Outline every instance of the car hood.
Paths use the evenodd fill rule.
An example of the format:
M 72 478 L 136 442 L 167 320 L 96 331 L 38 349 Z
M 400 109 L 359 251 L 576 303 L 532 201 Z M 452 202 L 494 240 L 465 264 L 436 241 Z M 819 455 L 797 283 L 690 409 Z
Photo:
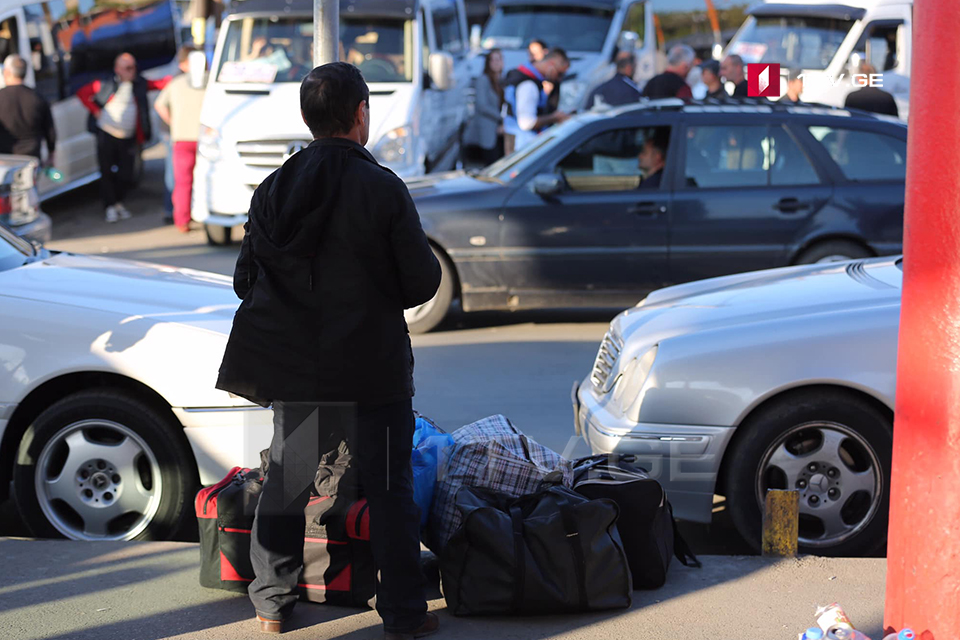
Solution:
M 407 179 L 405 182 L 412 197 L 418 202 L 423 199 L 436 196 L 457 195 L 470 192 L 481 192 L 497 188 L 502 185 L 495 182 L 480 180 L 462 171 L 453 171 L 433 174 L 427 176 Z
M 25 299 L 70 307 L 90 309 L 130 318 L 134 317 L 188 325 L 228 336 L 239 301 L 233 291 L 231 278 L 200 271 L 108 258 L 55 252 L 48 258 L 3 273 L 0 277 L 2 297 Z
M 636 307 L 625 312 L 617 318 L 615 327 L 624 338 L 642 328 L 646 337 L 660 339 L 702 330 L 715 330 L 733 326 L 828 314 L 846 313 L 851 311 L 899 305 L 901 292 L 902 276 L 898 258 L 880 258 L 850 262 L 784 268 L 717 278 L 662 289 L 652 293 Z

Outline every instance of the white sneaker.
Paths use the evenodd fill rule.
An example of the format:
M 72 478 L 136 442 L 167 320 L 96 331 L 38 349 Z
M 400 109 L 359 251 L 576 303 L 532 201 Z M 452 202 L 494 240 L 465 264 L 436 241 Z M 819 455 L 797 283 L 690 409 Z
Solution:
M 115 207 L 120 219 L 123 220 L 129 219 L 133 216 L 126 208 L 122 203 L 116 203 Z
M 106 209 L 105 221 L 108 223 L 116 223 L 119 219 L 119 214 L 116 206 L 108 206 Z

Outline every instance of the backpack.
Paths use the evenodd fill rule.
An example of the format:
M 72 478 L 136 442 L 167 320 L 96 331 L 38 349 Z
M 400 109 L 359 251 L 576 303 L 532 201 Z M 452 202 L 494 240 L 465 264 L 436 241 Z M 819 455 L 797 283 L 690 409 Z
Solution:
M 554 486 L 536 493 L 516 498 L 504 494 L 466 487 L 459 491 L 456 503 L 463 517 L 463 524 L 446 546 L 441 557 L 442 592 L 453 615 L 534 615 L 596 611 L 630 607 L 632 598 L 631 577 L 616 525 L 618 507 L 610 500 L 589 500 L 564 487 Z
M 654 589 L 664 585 L 671 560 L 674 556 L 685 566 L 701 567 L 701 565 L 677 529 L 670 504 L 661 485 L 640 468 L 633 465 L 635 456 L 613 454 L 593 456 L 576 460 L 574 464 L 574 490 L 588 499 L 609 499 L 617 504 L 620 512 L 618 528 L 633 578 L 633 589 Z

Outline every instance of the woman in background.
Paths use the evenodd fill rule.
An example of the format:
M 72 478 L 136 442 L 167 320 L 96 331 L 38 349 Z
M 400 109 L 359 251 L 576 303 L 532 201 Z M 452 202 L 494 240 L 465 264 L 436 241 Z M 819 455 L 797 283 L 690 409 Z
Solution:
M 502 53 L 499 49 L 491 49 L 487 54 L 483 72 L 476 81 L 475 114 L 465 129 L 463 138 L 464 156 L 467 162 L 484 166 L 491 164 L 501 157 L 502 153 L 499 140 L 502 117 L 501 112 L 504 94 L 501 82 L 504 65 Z

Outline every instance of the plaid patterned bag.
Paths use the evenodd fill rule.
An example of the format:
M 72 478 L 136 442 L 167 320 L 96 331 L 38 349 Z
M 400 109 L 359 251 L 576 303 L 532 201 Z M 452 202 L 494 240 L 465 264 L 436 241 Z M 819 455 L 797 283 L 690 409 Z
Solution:
M 452 434 L 454 445 L 449 452 L 445 467 L 439 470 L 425 542 L 437 555 L 461 524 L 461 515 L 456 506 L 456 493 L 464 486 L 486 489 L 516 497 L 536 492 L 549 485 L 561 485 L 571 488 L 573 477 L 572 462 L 524 435 L 503 415 L 495 415 L 463 427 Z

